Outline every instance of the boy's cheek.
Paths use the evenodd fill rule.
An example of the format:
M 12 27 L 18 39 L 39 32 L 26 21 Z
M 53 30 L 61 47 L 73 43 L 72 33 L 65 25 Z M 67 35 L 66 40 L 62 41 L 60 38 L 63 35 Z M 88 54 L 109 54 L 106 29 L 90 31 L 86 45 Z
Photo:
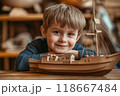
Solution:
M 76 43 L 76 40 L 72 39 L 74 40 L 71 39 L 70 43 L 73 47 Z
M 52 36 L 50 36 L 47 38 L 48 42 L 54 42 L 56 38 Z

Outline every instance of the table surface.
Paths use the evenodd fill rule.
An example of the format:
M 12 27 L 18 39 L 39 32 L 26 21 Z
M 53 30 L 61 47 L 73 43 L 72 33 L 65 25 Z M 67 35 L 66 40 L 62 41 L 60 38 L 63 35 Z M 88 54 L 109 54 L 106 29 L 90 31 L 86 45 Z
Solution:
M 0 80 L 120 80 L 120 69 L 113 69 L 112 71 L 107 74 L 103 76 L 86 76 L 72 75 L 58 75 L 52 74 L 38 73 L 28 72 L 30 71 L 22 72 L 12 71 L 8 71 L 0 70 Z

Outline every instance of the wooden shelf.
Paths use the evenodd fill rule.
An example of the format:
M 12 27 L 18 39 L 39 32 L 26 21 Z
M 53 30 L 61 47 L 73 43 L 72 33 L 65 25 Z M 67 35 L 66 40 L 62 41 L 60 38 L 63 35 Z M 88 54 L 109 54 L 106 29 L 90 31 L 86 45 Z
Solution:
M 5 57 L 11 58 L 9 57 L 13 58 L 11 57 L 17 57 L 20 52 L 8 52 L 0 51 L 0 58 L 7 58 Z
M 29 14 L 25 16 L 15 16 L 13 17 L 6 14 L 1 14 L 0 17 L 0 21 L 27 21 L 38 20 L 42 20 L 43 18 L 43 14 Z
M 86 19 L 90 19 L 92 15 L 89 13 L 85 13 L 83 14 Z
M 40 14 L 29 14 L 26 16 L 15 16 L 13 17 L 6 14 L 5 16 L 5 14 L 1 14 L 0 17 L 0 21 L 30 21 L 35 20 L 33 21 L 38 20 L 42 20 L 43 18 L 43 14 L 42 13 Z M 84 13 L 83 16 L 84 14 L 85 18 L 90 18 L 91 16 L 91 14 L 89 13 Z
M 3 39 L 2 37 L 2 43 L 6 41 L 7 40 L 8 30 L 8 21 L 31 21 L 42 20 L 43 18 L 43 14 L 29 14 L 26 16 L 22 16 L 12 17 L 6 14 L 1 14 L 0 16 L 0 20 L 2 23 L 2 35 Z M 14 27 L 12 23 L 10 23 L 10 28 L 9 32 L 10 30 L 10 34 L 11 38 L 10 36 L 11 39 L 14 33 Z
M 4 62 L 4 70 L 9 70 L 10 69 L 9 58 L 16 58 L 20 52 L 10 52 L 0 51 L 0 58 L 3 58 Z

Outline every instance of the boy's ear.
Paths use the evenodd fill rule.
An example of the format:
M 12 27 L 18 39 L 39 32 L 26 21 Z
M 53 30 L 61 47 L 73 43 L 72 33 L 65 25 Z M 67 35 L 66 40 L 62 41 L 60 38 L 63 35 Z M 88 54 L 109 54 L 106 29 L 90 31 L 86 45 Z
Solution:
M 82 34 L 83 33 L 79 34 L 76 40 L 77 41 L 78 41 Z
M 43 26 L 41 26 L 40 30 L 41 28 L 41 33 L 42 37 L 46 38 L 47 37 L 46 34 L 45 30 Z

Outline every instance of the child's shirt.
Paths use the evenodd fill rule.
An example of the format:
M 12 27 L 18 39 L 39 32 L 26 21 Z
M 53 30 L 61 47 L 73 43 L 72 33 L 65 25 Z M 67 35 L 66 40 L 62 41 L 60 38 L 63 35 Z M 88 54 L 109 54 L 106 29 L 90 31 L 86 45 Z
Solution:
M 30 58 L 37 59 L 37 60 L 41 60 L 41 56 L 39 55 L 43 54 L 47 54 L 48 53 L 48 49 L 47 40 L 44 38 L 40 38 L 35 40 L 34 40 L 28 44 L 24 50 L 17 56 L 15 63 L 15 69 L 19 71 L 29 71 L 29 62 L 28 62 Z M 85 55 L 96 55 L 96 51 L 94 50 L 95 51 L 88 49 L 84 48 L 80 43 L 76 43 L 73 49 L 71 50 L 78 50 L 80 57 L 81 59 L 81 57 L 85 57 Z

